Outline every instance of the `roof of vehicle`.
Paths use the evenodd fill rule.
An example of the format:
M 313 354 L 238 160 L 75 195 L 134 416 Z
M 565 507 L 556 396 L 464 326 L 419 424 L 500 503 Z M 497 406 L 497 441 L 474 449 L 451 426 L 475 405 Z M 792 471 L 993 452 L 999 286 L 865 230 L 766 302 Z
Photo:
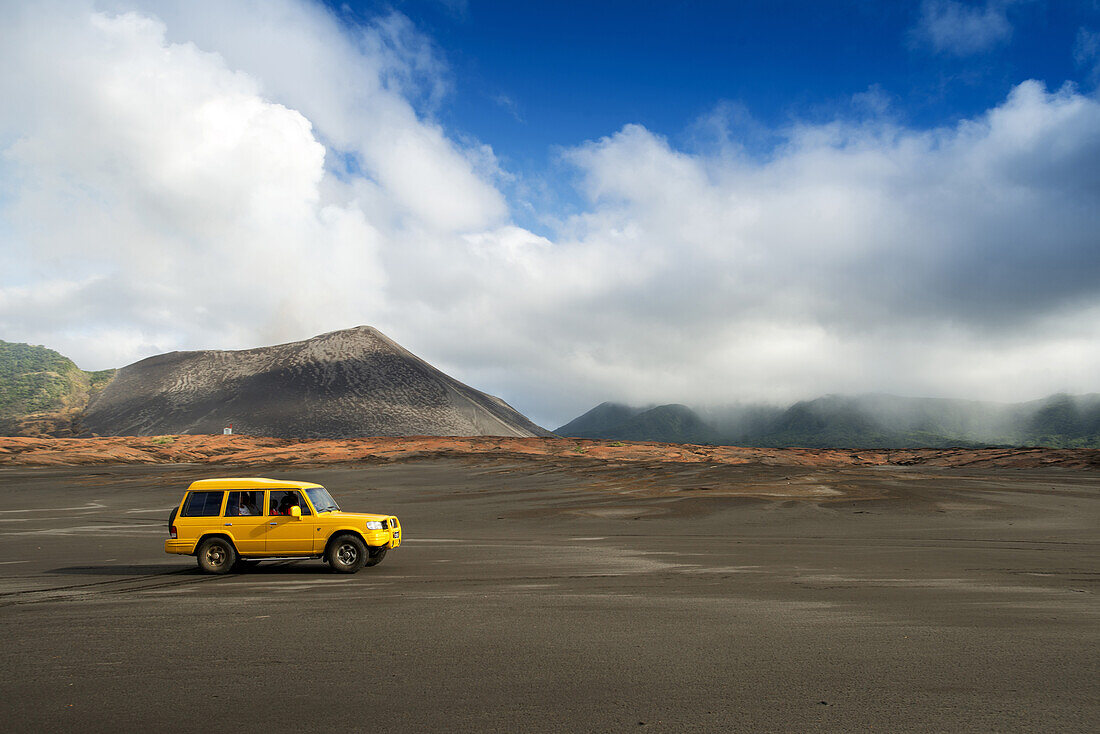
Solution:
M 284 480 L 275 480 L 266 478 L 246 477 L 244 478 L 219 478 L 199 480 L 194 482 L 190 485 L 189 490 L 236 489 L 300 489 L 323 486 L 315 483 Z

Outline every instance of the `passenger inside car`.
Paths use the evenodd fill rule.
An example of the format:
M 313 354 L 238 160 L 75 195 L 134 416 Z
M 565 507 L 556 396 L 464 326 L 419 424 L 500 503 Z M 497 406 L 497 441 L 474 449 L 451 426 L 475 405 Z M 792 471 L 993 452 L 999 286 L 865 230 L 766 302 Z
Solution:
M 239 515 L 259 515 L 260 511 L 258 506 L 259 502 L 262 498 L 258 497 L 259 492 L 251 491 L 241 492 L 241 500 L 239 510 Z
M 231 492 L 227 501 L 226 508 L 226 516 L 248 516 L 261 514 L 258 507 L 258 492 L 252 491 L 244 491 L 240 492 Z

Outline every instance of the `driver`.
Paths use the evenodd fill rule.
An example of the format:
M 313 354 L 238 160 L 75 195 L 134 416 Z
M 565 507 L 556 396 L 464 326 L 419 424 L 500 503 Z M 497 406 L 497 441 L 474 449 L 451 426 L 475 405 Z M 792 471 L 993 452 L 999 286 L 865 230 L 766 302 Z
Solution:
M 282 515 L 289 515 L 291 506 L 299 506 L 298 500 L 294 492 L 289 492 L 285 494 L 280 502 L 278 512 Z

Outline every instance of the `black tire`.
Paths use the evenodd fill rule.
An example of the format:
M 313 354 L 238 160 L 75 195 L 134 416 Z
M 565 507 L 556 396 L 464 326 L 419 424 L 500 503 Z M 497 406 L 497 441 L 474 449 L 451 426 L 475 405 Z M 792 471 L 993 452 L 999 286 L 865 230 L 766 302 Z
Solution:
M 226 574 L 232 570 L 238 559 L 238 555 L 231 542 L 223 538 L 216 537 L 207 539 L 201 543 L 196 554 L 199 567 L 204 572 L 214 574 Z
M 368 557 L 364 565 L 368 567 L 375 566 L 382 562 L 388 549 L 385 545 L 382 547 L 372 547 L 368 548 Z
M 345 534 L 336 537 L 329 543 L 325 556 L 332 570 L 338 573 L 355 573 L 362 567 L 367 560 L 367 549 L 364 543 L 355 535 Z

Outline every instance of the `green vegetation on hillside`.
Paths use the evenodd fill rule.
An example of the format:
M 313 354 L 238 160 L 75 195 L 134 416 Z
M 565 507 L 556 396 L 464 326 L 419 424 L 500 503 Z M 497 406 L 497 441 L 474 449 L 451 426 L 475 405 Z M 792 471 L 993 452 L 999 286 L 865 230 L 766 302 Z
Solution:
M 0 415 L 20 415 L 64 408 L 68 399 L 76 392 L 87 392 L 91 381 L 73 362 L 56 352 L 42 347 L 0 341 Z
M 0 434 L 13 431 L 21 419 L 29 415 L 72 412 L 82 410 L 91 395 L 106 385 L 115 374 L 115 370 L 86 372 L 78 368 L 71 360 L 48 348 L 20 343 L 11 343 L 0 340 Z
M 116 373 L 116 368 L 96 371 L 85 371 L 85 374 L 89 377 L 91 389 L 93 393 L 103 388 L 109 383 Z

